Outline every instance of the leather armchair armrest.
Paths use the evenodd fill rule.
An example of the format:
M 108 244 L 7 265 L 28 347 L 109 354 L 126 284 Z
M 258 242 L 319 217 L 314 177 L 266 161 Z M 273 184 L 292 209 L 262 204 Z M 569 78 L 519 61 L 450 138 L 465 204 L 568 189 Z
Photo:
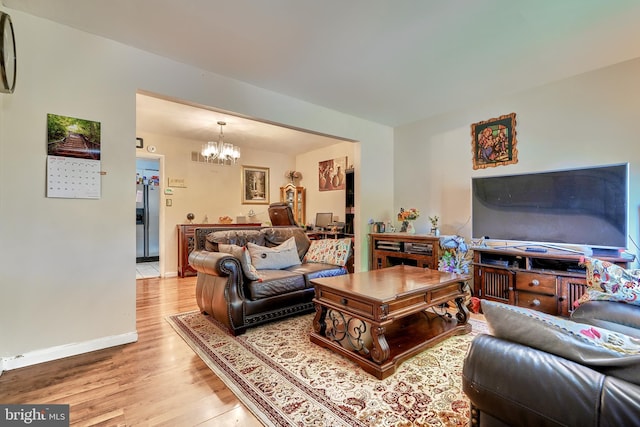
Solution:
M 201 311 L 212 315 L 215 319 L 224 324 L 234 333 L 241 330 L 244 326 L 243 304 L 246 298 L 244 288 L 244 277 L 239 260 L 229 254 L 202 250 L 194 250 L 189 256 L 189 263 L 198 273 L 196 289 L 196 300 Z
M 190 264 L 196 271 L 208 274 L 223 276 L 227 276 L 231 274 L 229 267 L 223 267 L 227 259 L 235 259 L 234 257 L 227 253 L 207 251 L 205 250 L 194 250 L 189 255 L 188 259 Z
M 509 425 L 553 426 L 560 425 L 593 425 L 594 417 L 598 417 L 604 380 L 604 375 L 579 364 L 542 351 L 487 335 L 479 335 L 473 340 L 463 364 L 463 390 L 477 409 L 481 411 L 480 425 L 482 425 L 482 411 Z

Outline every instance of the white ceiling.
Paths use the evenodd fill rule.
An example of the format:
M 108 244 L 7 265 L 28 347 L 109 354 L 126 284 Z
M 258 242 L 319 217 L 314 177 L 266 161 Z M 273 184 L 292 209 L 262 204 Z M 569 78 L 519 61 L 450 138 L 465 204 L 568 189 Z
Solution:
M 490 98 L 527 89 L 640 56 L 640 0 L 632 0 L 233 0 L 1 0 L 6 7 L 23 11 L 260 87 L 392 127 L 430 117 Z M 140 123 L 148 119 L 140 115 Z
M 301 154 L 344 141 L 337 138 L 256 120 L 202 106 L 196 106 L 182 102 L 177 102 L 137 93 L 136 98 L 136 127 L 138 131 L 170 136 L 178 138 L 205 142 L 212 140 L 217 141 L 220 130 L 220 126 L 216 123 L 221 120 L 227 124 L 223 126 L 224 141 L 245 148 L 294 155 Z

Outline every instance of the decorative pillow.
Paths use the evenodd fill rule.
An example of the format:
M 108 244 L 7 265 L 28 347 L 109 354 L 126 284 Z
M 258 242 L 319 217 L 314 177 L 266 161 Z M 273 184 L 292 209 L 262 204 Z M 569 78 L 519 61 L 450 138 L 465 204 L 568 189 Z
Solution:
M 582 262 L 586 269 L 587 288 L 585 292 L 578 300 L 573 303 L 575 307 L 585 302 L 595 300 L 601 300 L 623 302 L 636 305 L 640 305 L 640 270 L 628 270 L 610 262 L 592 258 L 585 258 Z
M 541 350 L 585 365 L 594 367 L 601 371 L 615 372 L 615 376 L 637 383 L 640 378 L 640 340 L 614 331 L 576 322 L 528 309 L 485 300 L 481 300 L 482 309 L 491 332 L 494 336 Z
M 251 243 L 247 243 L 247 248 L 251 257 L 251 261 L 254 267 L 259 270 L 266 269 L 274 269 L 272 270 L 283 269 L 301 263 L 298 254 L 295 238 L 291 237 L 279 246 L 269 248 Z
M 293 236 L 295 239 L 299 258 L 302 259 L 304 255 L 307 251 L 311 242 L 303 229 L 299 227 L 271 227 L 262 229 L 265 240 L 264 246 L 273 247 L 280 245 Z M 262 243 L 256 242 L 255 243 L 260 245 Z
M 341 239 L 329 239 L 313 240 L 304 258 L 304 261 L 310 263 L 321 263 L 341 266 L 345 266 L 350 254 L 351 246 L 351 240 L 347 238 Z
M 241 246 L 225 244 L 220 243 L 218 246 L 218 251 L 221 252 L 230 254 L 239 260 L 245 275 L 249 280 L 261 280 L 256 269 L 251 262 L 251 258 L 246 248 Z

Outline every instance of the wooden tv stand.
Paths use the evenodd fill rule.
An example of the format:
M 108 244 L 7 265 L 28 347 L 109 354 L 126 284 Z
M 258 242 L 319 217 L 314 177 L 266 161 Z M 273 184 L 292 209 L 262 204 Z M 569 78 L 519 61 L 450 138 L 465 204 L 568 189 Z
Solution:
M 509 248 L 474 247 L 473 263 L 474 267 L 474 296 L 485 299 L 538 310 L 553 315 L 569 316 L 573 309 L 573 302 L 585 293 L 586 285 L 585 270 L 578 264 L 582 255 L 554 249 L 546 249 L 546 252 L 531 252 L 523 249 Z M 629 260 L 617 257 L 595 255 L 596 258 L 612 262 L 626 268 Z

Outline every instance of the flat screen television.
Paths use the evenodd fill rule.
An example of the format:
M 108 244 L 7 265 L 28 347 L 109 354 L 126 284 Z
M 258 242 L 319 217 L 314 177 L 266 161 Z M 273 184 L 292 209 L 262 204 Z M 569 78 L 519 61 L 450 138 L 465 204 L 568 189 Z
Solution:
M 627 242 L 628 200 L 628 164 L 619 164 L 597 167 L 515 175 L 472 178 L 472 235 L 474 239 L 501 240 L 536 243 L 581 245 L 593 248 L 618 249 L 626 248 Z

